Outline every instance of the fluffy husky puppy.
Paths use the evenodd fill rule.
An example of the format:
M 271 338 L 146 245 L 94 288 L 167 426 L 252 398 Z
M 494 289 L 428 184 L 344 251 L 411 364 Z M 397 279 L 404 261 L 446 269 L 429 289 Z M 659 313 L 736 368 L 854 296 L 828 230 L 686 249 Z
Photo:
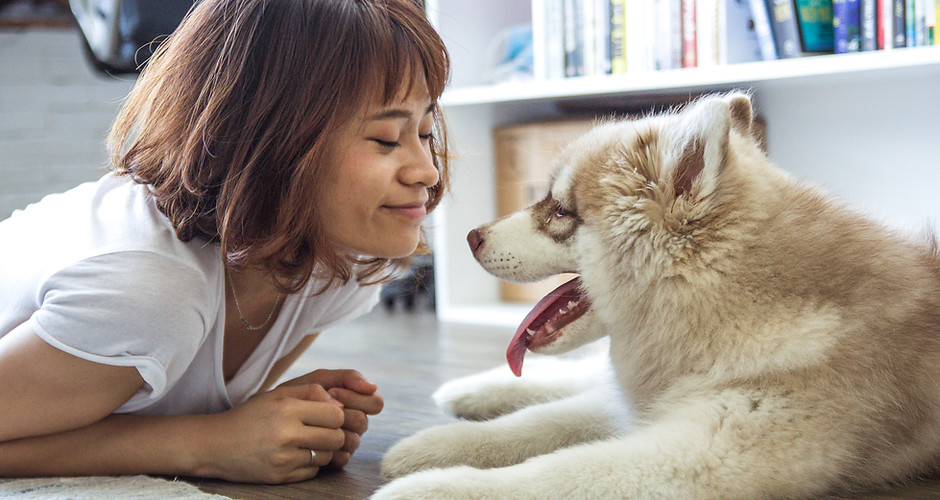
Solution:
M 506 280 L 529 281 L 567 271 L 581 275 L 541 301 L 519 329 L 508 350 L 509 364 L 518 375 L 526 351 L 555 354 L 609 335 L 610 383 L 575 383 L 547 395 L 556 399 L 481 422 L 462 421 L 423 431 L 395 445 L 384 458 L 383 474 L 396 479 L 378 492 L 376 498 L 440 499 L 455 498 L 611 498 L 734 499 L 803 498 L 877 487 L 935 469 L 940 455 L 940 262 L 933 246 L 907 240 L 835 202 L 815 188 L 793 180 L 770 163 L 751 136 L 752 108 L 747 95 L 735 93 L 703 98 L 674 113 L 603 124 L 568 146 L 557 159 L 550 195 L 530 208 L 475 229 L 468 238 L 476 259 L 489 272 Z M 452 384 L 438 396 L 448 406 L 487 418 L 532 401 L 532 391 L 515 389 L 508 397 L 498 389 L 514 387 L 489 375 Z

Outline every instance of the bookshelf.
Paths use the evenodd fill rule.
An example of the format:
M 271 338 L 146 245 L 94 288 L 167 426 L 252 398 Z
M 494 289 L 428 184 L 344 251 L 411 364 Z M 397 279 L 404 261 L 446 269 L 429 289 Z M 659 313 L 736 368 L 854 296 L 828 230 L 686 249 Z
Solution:
M 910 48 L 842 55 L 826 55 L 774 61 L 620 75 L 490 84 L 485 81 L 487 47 L 494 36 L 506 27 L 530 21 L 530 5 L 526 0 L 427 0 L 428 13 L 450 49 L 453 65 L 452 83 L 441 100 L 454 152 L 452 190 L 433 216 L 438 316 L 444 321 L 501 325 L 517 325 L 532 304 L 500 303 L 497 282 L 474 262 L 465 242 L 468 230 L 495 217 L 492 129 L 497 126 L 564 117 L 573 112 L 607 112 L 626 109 L 652 109 L 705 92 L 735 89 L 753 90 L 756 111 L 766 120 L 769 152 L 775 163 L 797 177 L 818 184 L 853 206 L 895 227 L 918 230 L 940 222 L 940 47 Z

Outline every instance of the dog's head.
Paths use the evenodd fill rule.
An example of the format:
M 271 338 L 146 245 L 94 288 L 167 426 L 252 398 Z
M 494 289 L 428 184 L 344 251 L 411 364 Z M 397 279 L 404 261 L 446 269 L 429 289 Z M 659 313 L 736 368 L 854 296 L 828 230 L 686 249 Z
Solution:
M 490 273 L 507 281 L 530 282 L 568 271 L 582 275 L 555 290 L 539 302 L 521 324 L 507 352 L 511 368 L 519 375 L 525 350 L 549 353 L 563 352 L 605 335 L 603 325 L 614 320 L 597 316 L 596 309 L 610 311 L 612 307 L 591 307 L 601 301 L 613 302 L 613 309 L 638 297 L 656 280 L 681 278 L 691 260 L 700 262 L 708 248 L 701 234 L 714 210 L 722 204 L 723 170 L 727 167 L 732 147 L 756 158 L 763 158 L 751 134 L 752 114 L 750 99 L 745 94 L 735 93 L 700 98 L 680 111 L 633 120 L 605 122 L 567 146 L 555 160 L 551 191 L 544 199 L 526 209 L 472 230 L 467 238 L 476 260 Z

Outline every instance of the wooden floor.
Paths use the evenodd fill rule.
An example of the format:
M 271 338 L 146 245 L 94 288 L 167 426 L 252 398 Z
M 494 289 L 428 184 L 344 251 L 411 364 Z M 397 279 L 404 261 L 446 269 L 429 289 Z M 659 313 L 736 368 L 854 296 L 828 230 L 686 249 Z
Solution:
M 352 461 L 344 470 L 323 472 L 315 479 L 300 483 L 276 486 L 239 484 L 213 480 L 189 479 L 204 491 L 244 500 L 292 499 L 364 499 L 383 484 L 379 471 L 382 454 L 396 441 L 426 427 L 451 421 L 433 405 L 429 395 L 444 381 L 505 363 L 504 352 L 512 334 L 512 329 L 439 323 L 431 313 L 388 312 L 380 309 L 356 322 L 325 332 L 287 374 L 289 378 L 320 368 L 355 368 L 377 385 L 386 402 L 385 411 L 370 419 L 370 427 Z M 894 499 L 917 500 L 940 499 L 940 477 L 917 482 L 891 491 L 850 497 L 859 500 L 881 500 Z

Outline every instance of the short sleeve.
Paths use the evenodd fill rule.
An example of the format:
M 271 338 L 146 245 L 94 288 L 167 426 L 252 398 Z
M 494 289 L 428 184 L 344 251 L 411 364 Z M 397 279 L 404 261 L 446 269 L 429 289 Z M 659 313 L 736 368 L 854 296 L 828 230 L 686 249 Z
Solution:
M 218 293 L 211 289 L 204 273 L 167 257 L 146 252 L 135 251 L 107 254 L 88 259 L 62 269 L 47 279 L 39 291 L 39 307 L 29 320 L 34 331 L 48 343 L 66 352 L 93 362 L 111 365 L 136 367 L 147 385 L 127 403 L 132 405 L 139 399 L 157 399 L 184 374 L 214 321 L 209 312 L 217 308 Z

